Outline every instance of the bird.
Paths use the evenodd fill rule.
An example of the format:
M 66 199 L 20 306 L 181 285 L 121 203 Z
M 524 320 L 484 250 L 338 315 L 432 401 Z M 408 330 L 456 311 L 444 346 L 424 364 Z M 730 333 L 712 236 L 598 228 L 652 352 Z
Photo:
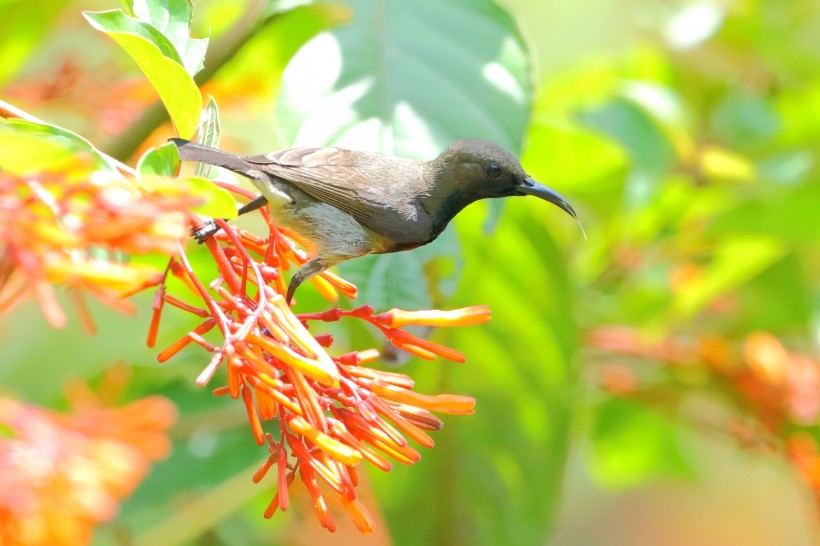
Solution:
M 258 155 L 242 156 L 179 138 L 173 138 L 182 161 L 195 161 L 224 168 L 249 179 L 261 194 L 237 210 L 239 215 L 269 205 L 270 217 L 276 224 L 292 229 L 308 241 L 309 260 L 292 275 L 285 298 L 290 303 L 297 288 L 308 279 L 342 262 L 365 255 L 411 250 L 434 241 L 458 213 L 468 205 L 481 199 L 531 195 L 550 202 L 578 220 L 575 210 L 559 193 L 529 177 L 514 154 L 494 143 L 478 139 L 456 140 L 434 159 L 423 161 L 337 147 L 299 147 Z M 218 231 L 220 227 L 212 221 L 195 231 L 194 236 L 200 243 Z

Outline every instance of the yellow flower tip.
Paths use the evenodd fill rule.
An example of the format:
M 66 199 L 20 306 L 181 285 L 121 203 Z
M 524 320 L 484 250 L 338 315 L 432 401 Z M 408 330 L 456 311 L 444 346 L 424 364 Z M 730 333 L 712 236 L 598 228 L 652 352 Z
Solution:
M 298 353 L 288 346 L 280 343 L 273 339 L 248 333 L 245 340 L 262 348 L 265 352 L 325 386 L 333 386 L 338 384 L 340 380 L 339 371 L 332 359 L 322 350 L 317 358 L 309 358 Z
M 51 246 L 70 248 L 83 246 L 84 240 L 74 233 L 60 226 L 43 222 L 37 222 L 32 225 L 32 236 Z
M 332 284 L 325 278 L 320 275 L 312 277 L 309 279 L 311 283 L 317 290 L 324 299 L 330 302 L 336 302 L 339 298 L 338 293 Z
M 319 276 L 322 277 L 328 282 L 337 290 L 350 299 L 355 299 L 358 294 L 358 290 L 356 286 L 335 274 L 326 270 Z
M 391 385 L 376 385 L 373 390 L 379 395 L 392 401 L 432 411 L 451 414 L 464 415 L 475 413 L 476 400 L 472 397 L 452 394 L 426 395 L 404 388 Z
M 380 355 L 378 350 L 374 348 L 370 348 L 363 351 L 358 351 L 358 360 L 360 364 L 366 364 L 374 361 L 378 359 Z
M 485 323 L 491 319 L 491 312 L 488 306 L 482 305 L 447 311 L 437 310 L 413 311 L 407 311 L 399 309 L 393 309 L 389 311 L 375 316 L 375 319 L 389 327 L 398 328 L 409 325 L 416 325 L 446 327 L 465 326 Z
M 295 416 L 289 420 L 290 427 L 294 432 L 307 438 L 329 456 L 335 460 L 347 466 L 353 466 L 357 465 L 362 461 L 363 457 L 361 453 L 313 427 L 303 417 Z

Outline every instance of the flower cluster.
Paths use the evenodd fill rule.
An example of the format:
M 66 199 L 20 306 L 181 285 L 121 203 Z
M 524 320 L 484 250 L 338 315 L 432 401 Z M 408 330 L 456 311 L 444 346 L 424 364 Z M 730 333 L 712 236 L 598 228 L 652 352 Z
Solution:
M 744 445 L 780 453 L 793 463 L 804 480 L 813 490 L 820 507 L 820 449 L 810 430 L 820 422 L 820 361 L 815 357 L 788 350 L 776 336 L 766 332 L 754 332 L 736 344 L 719 337 L 669 337 L 654 341 L 643 338 L 637 331 L 623 327 L 603 327 L 592 331 L 588 339 L 590 347 L 606 352 L 610 361 L 613 354 L 664 363 L 671 371 L 680 370 L 706 369 L 719 392 L 732 394 L 742 415 L 725 423 L 705 422 L 711 430 L 720 430 L 735 437 Z M 602 386 L 614 394 L 640 399 L 653 400 L 651 385 L 642 383 L 630 367 L 609 362 L 603 369 L 600 377 Z
M 424 395 L 413 391 L 413 380 L 407 375 L 367 367 L 379 354 L 371 349 L 333 356 L 326 350 L 334 343 L 330 334 L 311 335 L 309 323 L 350 318 L 365 321 L 377 329 L 395 346 L 427 360 L 440 356 L 460 363 L 465 358 L 461 353 L 417 336 L 403 329 L 407 325 L 452 326 L 476 324 L 490 320 L 486 306 L 450 311 L 407 312 L 395 309 L 378 315 L 367 304 L 348 311 L 335 307 L 320 313 L 294 314 L 285 298 L 286 284 L 280 271 L 308 260 L 295 241 L 299 234 L 285 233 L 271 222 L 263 208 L 270 235 L 266 240 L 220 221 L 221 231 L 204 242 L 219 269 L 219 277 L 206 285 L 193 270 L 184 252 L 172 260 L 167 270 L 191 289 L 200 303 L 192 304 L 166 292 L 165 282 L 158 289 L 148 344 L 154 345 L 160 317 L 166 304 L 203 318 L 197 327 L 161 352 L 158 360 L 165 361 L 190 344 L 199 345 L 213 356 L 196 381 L 201 386 L 209 382 L 220 365 L 226 367 L 227 385 L 214 390 L 215 395 L 228 395 L 244 402 L 256 443 L 266 445 L 271 455 L 253 478 L 258 483 L 274 466 L 278 490 L 265 513 L 266 518 L 288 507 L 288 488 L 298 477 L 311 496 L 320 522 L 327 530 L 336 530 L 327 495 L 334 496 L 361 532 L 371 532 L 374 523 L 365 506 L 357 498 L 357 467 L 363 460 L 387 472 L 394 462 L 413 465 L 421 456 L 408 442 L 408 438 L 427 448 L 434 444 L 427 431 L 440 429 L 443 423 L 432 413 L 473 414 L 475 399 L 456 395 Z M 312 279 L 313 285 L 329 299 L 335 300 L 339 292 L 353 297 L 357 288 L 329 272 Z M 277 418 L 274 430 L 266 431 L 262 423 Z
M 148 397 L 121 407 L 109 407 L 83 385 L 76 387 L 70 397 L 73 407 L 72 413 L 58 413 L 6 398 L 0 398 L 0 493 L 0 542 L 6 546 L 80 545 L 89 543 L 94 526 L 113 517 L 119 501 L 130 493 L 148 472 L 151 461 L 163 458 L 169 453 L 170 444 L 165 433 L 175 418 L 175 407 L 162 397 Z M 104 395 L 111 392 L 111 381 L 104 381 L 100 390 Z
M 133 183 L 114 174 L 93 170 L 91 163 L 75 155 L 72 165 L 64 165 L 58 170 L 22 175 L 0 171 L 0 312 L 6 311 L 28 295 L 37 301 L 49 323 L 57 327 L 65 326 L 65 315 L 56 299 L 53 284 L 67 286 L 87 329 L 94 329 L 82 299 L 85 292 L 116 308 L 128 312 L 132 307 L 120 296 L 157 284 L 162 273 L 151 266 L 119 260 L 123 254 L 131 255 L 158 252 L 166 255 L 175 253 L 179 243 L 187 234 L 187 218 L 184 212 L 192 206 L 191 199 L 179 196 L 155 196 L 140 192 Z

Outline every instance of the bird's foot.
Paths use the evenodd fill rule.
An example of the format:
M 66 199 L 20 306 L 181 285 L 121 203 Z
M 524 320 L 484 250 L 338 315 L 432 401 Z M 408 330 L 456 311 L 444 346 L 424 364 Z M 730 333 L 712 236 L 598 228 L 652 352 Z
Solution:
M 210 237 L 220 230 L 220 226 L 212 219 L 208 219 L 206 222 L 199 227 L 192 230 L 192 235 L 196 240 L 199 244 L 203 244 L 208 237 Z

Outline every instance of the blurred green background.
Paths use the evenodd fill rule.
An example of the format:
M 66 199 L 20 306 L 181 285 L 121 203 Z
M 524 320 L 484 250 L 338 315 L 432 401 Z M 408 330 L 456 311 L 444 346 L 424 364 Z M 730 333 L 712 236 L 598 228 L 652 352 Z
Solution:
M 223 148 L 255 154 L 296 144 L 337 144 L 429 160 L 455 138 L 489 138 L 519 153 L 529 174 L 565 195 L 579 212 L 588 240 L 565 214 L 532 199 L 472 205 L 435 244 L 409 253 L 360 259 L 339 270 L 360 289 L 358 301 L 382 310 L 490 304 L 494 320 L 486 325 L 433 333 L 433 339 L 468 354 L 466 365 L 392 358 L 383 365 L 417 377 L 420 392 L 456 392 L 477 397 L 477 415 L 450 419 L 420 463 L 385 474 L 369 469 L 372 497 L 367 502 L 381 521 L 377 534 L 363 539 L 346 527 L 329 536 L 314 522 L 305 498 L 270 522 L 261 518 L 274 484 L 252 485 L 249 478 L 263 454 L 252 440 L 241 404 L 214 397 L 192 384 L 206 357 L 191 348 L 163 366 L 144 345 L 152 295 L 135 298 L 142 312 L 131 318 L 94 306 L 100 332 L 92 339 L 76 327 L 52 332 L 31 303 L 0 319 L 0 386 L 32 402 L 60 408 L 62 383 L 69 377 L 95 378 L 116 359 L 137 367 L 129 396 L 164 393 L 180 408 L 173 457 L 159 464 L 111 523 L 99 528 L 93 544 L 447 544 L 593 546 L 796 546 L 820 544 L 814 494 L 788 453 L 795 434 L 818 437 L 820 309 L 820 167 L 820 4 L 815 0 L 505 0 L 352 0 L 335 3 L 204 0 L 195 2 L 194 37 L 212 37 L 205 68 L 217 70 L 202 87 L 220 106 Z M 0 0 L 0 97 L 52 123 L 72 129 L 122 160 L 172 135 L 167 125 L 156 130 L 149 111 L 157 96 L 129 58 L 109 39 L 86 24 L 79 12 L 117 8 L 116 1 Z M 332 328 L 339 350 L 380 345 L 373 332 L 343 323 Z M 787 356 L 762 356 L 744 339 L 761 330 L 775 335 Z M 165 313 L 158 346 L 166 345 L 192 328 L 184 316 Z M 731 369 L 716 367 L 705 341 L 729 348 Z M 328 305 L 308 288 L 298 309 L 324 309 Z

